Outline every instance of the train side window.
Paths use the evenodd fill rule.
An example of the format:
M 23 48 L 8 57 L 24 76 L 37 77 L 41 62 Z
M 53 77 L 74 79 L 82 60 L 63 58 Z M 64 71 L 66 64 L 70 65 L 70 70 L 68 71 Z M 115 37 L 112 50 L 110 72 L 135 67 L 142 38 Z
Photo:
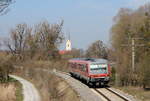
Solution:
M 77 63 L 74 63 L 74 68 L 77 69 L 78 68 Z
M 77 67 L 80 71 L 81 69 L 81 64 L 77 64 Z
M 85 69 L 84 64 L 80 64 L 79 66 L 81 71 L 84 71 L 84 67 Z
M 84 70 L 84 64 L 81 64 L 81 68 L 83 72 Z
M 88 72 L 88 64 L 86 64 L 86 72 Z
M 84 63 L 83 68 L 84 73 L 86 70 L 86 65 Z
M 77 64 L 78 69 L 80 70 L 80 66 L 81 65 Z
M 72 68 L 75 68 L 75 66 L 73 62 L 72 64 Z
M 74 63 L 74 67 L 76 70 L 77 66 L 76 63 Z
M 70 64 L 69 62 L 67 67 L 71 68 L 71 62 Z
M 78 69 L 81 70 L 81 67 L 79 63 L 78 65 Z
M 71 63 L 71 68 L 76 68 L 75 65 L 75 63 Z
M 71 68 L 75 68 L 73 66 L 73 63 L 71 63 Z
M 81 71 L 83 71 L 83 65 L 82 64 L 80 65 Z
M 83 72 L 83 65 L 81 63 L 80 67 Z

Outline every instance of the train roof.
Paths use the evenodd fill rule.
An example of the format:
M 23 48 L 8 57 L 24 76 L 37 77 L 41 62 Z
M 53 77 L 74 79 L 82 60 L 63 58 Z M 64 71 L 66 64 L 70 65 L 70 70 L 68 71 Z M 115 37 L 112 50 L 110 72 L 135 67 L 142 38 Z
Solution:
M 94 58 L 74 58 L 69 60 L 76 61 L 83 61 L 92 62 L 103 63 L 107 63 L 108 61 L 109 60 L 98 58 L 100 59 Z

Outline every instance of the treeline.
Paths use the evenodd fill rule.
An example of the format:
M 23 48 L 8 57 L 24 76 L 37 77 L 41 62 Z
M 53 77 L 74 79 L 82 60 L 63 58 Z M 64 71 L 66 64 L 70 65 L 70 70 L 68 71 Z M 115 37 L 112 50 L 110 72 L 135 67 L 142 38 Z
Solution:
M 26 23 L 16 25 L 16 27 L 12 29 L 11 29 L 9 38 L 5 39 L 1 43 L 2 47 L 6 49 L 5 51 L 0 51 L 0 82 L 4 82 L 9 80 L 9 73 L 12 73 L 14 69 L 15 69 L 17 64 L 22 63 L 26 61 L 37 60 L 56 60 L 60 58 L 60 56 L 58 48 L 60 44 L 63 40 L 64 39 L 62 30 L 63 22 L 62 20 L 61 23 L 55 24 L 50 24 L 46 21 L 44 21 L 34 26 L 36 27 L 29 27 L 29 25 L 25 24 Z
M 17 28 L 12 29 L 10 33 L 10 38 L 4 41 L 4 45 L 8 48 L 11 53 L 16 59 L 17 60 L 36 59 L 40 60 L 49 59 L 55 59 L 59 57 L 58 51 L 58 47 L 61 42 L 62 44 L 63 36 L 62 31 L 63 21 L 59 24 L 50 24 L 46 21 L 45 21 L 38 24 L 31 28 L 26 24 L 19 24 L 15 27 Z
M 13 65 L 13 61 L 11 61 L 12 59 L 13 58 L 5 53 L 1 52 L 0 53 L 0 83 L 8 82 L 8 81 L 12 79 L 10 77 L 9 79 L 9 74 L 13 72 L 14 68 Z
M 111 32 L 111 36 L 112 48 L 115 58 L 116 64 L 117 78 L 118 84 L 124 86 L 132 85 L 143 86 L 145 89 L 145 87 L 150 85 L 150 64 L 149 66 L 150 58 L 150 4 L 147 4 L 143 6 L 136 10 L 134 10 L 126 8 L 122 8 L 114 18 L 114 24 L 112 27 Z M 132 48 L 133 42 L 132 42 L 134 39 L 135 49 L 135 68 L 132 68 L 132 53 L 133 49 Z
M 85 50 L 73 48 L 71 52 L 69 52 L 62 57 L 65 58 L 69 58 L 67 59 L 72 58 L 86 58 L 84 57 L 89 58 L 101 58 L 108 59 L 109 50 L 104 43 L 100 40 L 97 40 L 95 41 L 89 45 L 89 47 Z

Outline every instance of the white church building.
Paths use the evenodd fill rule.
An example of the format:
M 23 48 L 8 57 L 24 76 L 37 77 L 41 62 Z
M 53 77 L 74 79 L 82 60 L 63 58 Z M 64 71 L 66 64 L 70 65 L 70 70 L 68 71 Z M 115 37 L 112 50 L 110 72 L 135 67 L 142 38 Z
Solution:
M 65 46 L 66 44 L 65 50 L 60 50 L 59 53 L 60 54 L 62 55 L 67 53 L 70 52 L 71 52 L 72 48 L 72 44 L 70 39 L 69 39 L 65 41 L 67 42 L 66 43 Z
M 71 51 L 72 50 L 71 41 L 72 40 L 67 40 L 66 43 L 66 51 Z

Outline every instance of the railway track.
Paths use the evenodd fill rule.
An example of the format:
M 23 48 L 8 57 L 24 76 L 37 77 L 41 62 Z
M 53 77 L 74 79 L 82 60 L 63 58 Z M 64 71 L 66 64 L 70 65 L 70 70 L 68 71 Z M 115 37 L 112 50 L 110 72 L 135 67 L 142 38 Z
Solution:
M 104 100 L 105 98 L 105 101 L 131 101 L 131 100 L 124 96 L 113 90 L 109 88 L 94 88 L 94 89 L 99 95 L 103 97 Z
M 93 90 L 99 94 L 99 95 L 103 97 L 103 99 L 106 99 L 103 101 L 132 101 L 130 99 L 125 96 L 123 96 L 123 95 L 118 93 L 118 92 L 115 91 L 110 88 L 93 88 Z M 65 72 L 57 71 L 57 72 L 70 76 L 70 74 Z

